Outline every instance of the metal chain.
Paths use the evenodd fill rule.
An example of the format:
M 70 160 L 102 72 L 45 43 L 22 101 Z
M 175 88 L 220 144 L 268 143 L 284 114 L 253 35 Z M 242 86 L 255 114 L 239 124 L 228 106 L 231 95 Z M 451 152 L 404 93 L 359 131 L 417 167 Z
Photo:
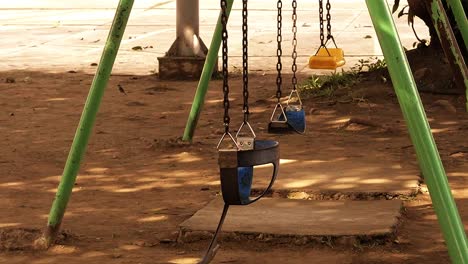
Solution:
M 326 6 L 327 12 L 326 16 L 327 24 L 327 40 L 328 40 L 333 37 L 331 33 L 331 16 L 330 12 L 331 8 L 330 0 L 327 0 Z
M 224 116 L 223 120 L 225 128 L 225 133 L 229 133 L 229 127 L 230 121 L 229 110 L 230 106 L 229 97 L 228 71 L 228 43 L 227 20 L 228 20 L 227 13 L 227 0 L 220 0 L 221 5 L 221 9 L 222 15 L 221 14 L 222 32 L 222 64 L 223 84 L 223 88 L 224 98 L 223 102 L 224 110 Z
M 324 46 L 325 43 L 324 38 L 324 23 L 323 16 L 323 0 L 319 0 L 319 14 L 320 32 L 320 36 L 321 46 Z
M 248 123 L 249 114 L 249 110 L 248 99 L 249 95 L 248 86 L 248 20 L 248 5 L 247 7 L 248 0 L 243 0 L 242 17 L 243 22 L 242 23 L 242 31 L 243 37 L 242 41 L 243 55 L 243 97 L 244 101 L 243 106 L 244 119 L 244 123 Z
M 297 58 L 297 36 L 296 38 L 297 32 L 297 6 L 297 2 L 298 1 L 294 0 L 292 2 L 293 14 L 292 12 L 293 27 L 292 25 L 293 38 L 292 42 L 293 48 L 292 57 L 293 61 L 292 66 L 292 73 L 293 71 L 292 81 L 293 91 L 296 91 L 297 87 L 297 79 L 296 74 L 297 70 L 297 66 L 296 62 Z
M 277 21 L 277 54 L 278 60 L 276 68 L 278 73 L 276 81 L 277 87 L 276 97 L 279 104 L 282 94 L 281 88 L 282 84 L 282 75 L 281 77 L 282 64 L 281 60 L 282 52 L 281 44 L 282 40 L 282 0 L 278 0 L 277 5 L 278 10 Z

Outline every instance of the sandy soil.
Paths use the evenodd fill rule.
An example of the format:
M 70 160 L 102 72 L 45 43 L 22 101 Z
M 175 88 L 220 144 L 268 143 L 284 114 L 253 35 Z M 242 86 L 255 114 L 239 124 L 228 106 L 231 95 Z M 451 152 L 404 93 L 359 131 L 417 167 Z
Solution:
M 212 82 L 193 145 L 182 144 L 177 138 L 182 135 L 197 82 L 163 82 L 152 76 L 113 76 L 106 92 L 96 124 L 63 224 L 63 231 L 57 245 L 46 252 L 35 252 L 30 249 L 30 243 L 45 225 L 50 207 L 93 76 L 80 73 L 0 72 L 0 132 L 2 136 L 0 151 L 0 263 L 194 263 L 203 253 L 209 241 L 205 240 L 187 244 L 175 243 L 179 224 L 205 205 L 219 193 L 215 145 L 222 131 L 221 80 Z M 287 244 L 229 241 L 223 243 L 214 263 L 449 263 L 448 256 L 427 190 L 423 183 L 419 196 L 406 198 L 404 216 L 395 241 L 382 246 L 332 247 L 314 244 L 300 246 Z M 308 133 L 318 140 L 306 143 L 309 150 L 330 147 L 338 141 L 347 148 L 336 157 L 358 153 L 365 154 L 368 147 L 390 152 L 406 166 L 417 166 L 416 159 L 392 88 L 378 79 L 369 79 L 331 98 L 309 98 L 304 100 L 308 113 Z M 463 96 L 433 95 L 424 94 L 423 98 L 462 218 L 468 230 L 468 144 L 465 138 L 468 131 L 468 116 L 463 109 Z M 270 137 L 265 130 L 274 102 L 274 75 L 251 76 L 252 123 L 261 137 Z M 232 79 L 233 99 L 233 124 L 237 127 L 241 118 L 240 77 L 236 76 Z M 382 127 L 352 124 L 345 129 L 340 129 L 348 117 L 369 118 Z M 288 136 L 284 142 L 302 141 L 301 136 Z M 119 92 L 117 84 L 122 85 L 127 94 Z M 435 102 L 441 99 L 449 101 L 450 105 Z M 7 83 L 6 78 L 15 78 L 15 83 Z M 314 151 L 303 151 L 304 155 L 314 155 Z M 388 131 L 388 127 L 397 128 L 399 132 Z

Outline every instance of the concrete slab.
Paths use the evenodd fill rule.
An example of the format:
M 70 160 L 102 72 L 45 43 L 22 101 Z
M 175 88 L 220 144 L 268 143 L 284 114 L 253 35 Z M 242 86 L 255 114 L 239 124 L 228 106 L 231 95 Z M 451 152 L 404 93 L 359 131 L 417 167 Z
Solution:
M 253 235 L 271 235 L 275 237 L 289 236 L 312 237 L 339 237 L 343 236 L 350 237 L 379 237 L 392 236 L 399 219 L 402 203 L 397 200 L 351 201 L 320 201 L 265 198 L 248 206 L 231 206 L 223 227 L 223 233 L 231 233 Z M 212 201 L 193 216 L 180 225 L 182 241 L 190 236 L 192 232 L 206 231 L 215 232 L 223 206 L 222 198 L 220 197 Z

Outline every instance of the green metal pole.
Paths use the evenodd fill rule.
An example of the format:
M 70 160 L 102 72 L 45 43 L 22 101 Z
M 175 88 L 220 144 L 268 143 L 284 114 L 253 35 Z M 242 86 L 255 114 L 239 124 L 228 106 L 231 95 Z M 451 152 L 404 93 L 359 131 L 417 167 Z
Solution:
M 453 263 L 460 264 L 468 264 L 468 242 L 462 222 L 449 186 L 447 177 L 428 123 L 420 97 L 405 54 L 401 43 L 389 8 L 385 0 L 366 0 L 370 15 L 380 43 L 384 55 L 387 62 L 390 75 L 405 119 L 409 130 L 410 136 L 414 145 L 421 169 L 425 177 L 426 182 L 429 189 L 435 211 L 447 245 L 449 254 Z
M 459 29 L 461 33 L 466 47 L 468 48 L 468 20 L 461 1 L 459 0 L 446 0 L 448 5 L 451 9 L 453 14 L 454 14 L 455 20 Z
M 425 3 L 430 14 L 445 55 L 448 61 L 454 77 L 456 85 L 461 89 L 465 90 L 467 98 L 466 103 L 466 109 L 468 112 L 468 69 L 462 53 L 459 46 L 443 4 L 442 0 L 433 0 Z
M 204 104 L 205 98 L 210 80 L 213 72 L 214 67 L 218 58 L 218 54 L 221 43 L 221 33 L 222 29 L 221 18 L 221 11 L 218 18 L 218 19 L 207 56 L 205 62 L 204 66 L 198 85 L 193 102 L 184 133 L 183 138 L 184 141 L 192 141 L 199 118 Z M 234 1 L 235 0 L 227 0 L 227 16 L 229 17 Z
M 90 89 L 78 127 L 69 154 L 61 179 L 56 196 L 49 214 L 48 223 L 44 236 L 38 242 L 39 246 L 47 248 L 53 244 L 60 227 L 80 166 L 81 161 L 86 149 L 88 142 L 100 104 L 102 98 L 109 79 L 130 14 L 134 0 L 120 0 L 101 58 L 97 71 Z

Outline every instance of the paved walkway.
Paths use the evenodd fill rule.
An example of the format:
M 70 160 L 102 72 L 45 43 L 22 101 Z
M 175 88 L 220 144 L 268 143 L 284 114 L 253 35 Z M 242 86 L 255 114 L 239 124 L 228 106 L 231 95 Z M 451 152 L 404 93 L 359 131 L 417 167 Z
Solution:
M 96 68 L 89 65 L 99 61 L 100 56 L 118 1 L 103 0 L 97 1 L 88 0 L 71 2 L 59 0 L 19 0 L 15 1 L 1 1 L 0 6 L 0 67 L 1 71 L 17 69 L 42 70 L 57 72 L 75 70 L 93 73 Z M 175 39 L 175 0 L 137 0 L 135 4 L 116 63 L 114 73 L 147 74 L 157 70 L 157 56 L 163 56 Z M 333 0 L 332 5 L 333 30 L 337 42 L 345 51 L 348 67 L 353 66 L 359 59 L 382 55 L 365 4 L 364 0 Z M 251 70 L 262 71 L 275 71 L 276 37 L 276 1 L 252 0 L 250 4 L 249 20 L 254 22 L 249 25 Z M 309 1 L 303 5 L 299 2 L 298 23 L 298 48 L 300 69 L 308 71 L 305 67 L 309 56 L 314 53 L 319 43 L 317 15 L 318 6 L 317 1 Z M 200 1 L 200 34 L 205 43 L 209 45 L 218 14 L 219 1 L 215 0 Z M 230 22 L 230 44 L 232 71 L 240 67 L 241 52 L 240 1 L 236 1 Z M 288 54 L 291 49 L 291 20 L 291 9 L 289 4 L 284 4 L 284 44 L 285 64 L 291 63 Z M 398 19 L 397 23 L 403 43 L 407 48 L 411 48 L 415 38 L 405 19 Z M 416 29 L 422 37 L 427 37 L 427 30 L 419 19 L 416 23 Z M 131 50 L 136 46 L 143 46 L 143 51 Z
M 394 233 L 400 216 L 402 202 L 397 200 L 357 201 L 317 201 L 265 198 L 248 206 L 231 206 L 223 228 L 224 233 L 253 235 L 258 238 L 260 234 L 267 235 L 272 235 L 276 238 L 287 237 L 291 241 L 295 238 L 314 237 L 325 238 L 346 236 L 356 238 L 360 236 L 371 238 L 391 237 Z M 224 204 L 222 198 L 218 197 L 212 201 L 205 207 L 180 225 L 182 233 L 180 239 L 190 242 L 190 236 L 194 236 L 196 232 L 202 231 L 215 232 Z M 309 242 L 306 238 L 305 243 Z

